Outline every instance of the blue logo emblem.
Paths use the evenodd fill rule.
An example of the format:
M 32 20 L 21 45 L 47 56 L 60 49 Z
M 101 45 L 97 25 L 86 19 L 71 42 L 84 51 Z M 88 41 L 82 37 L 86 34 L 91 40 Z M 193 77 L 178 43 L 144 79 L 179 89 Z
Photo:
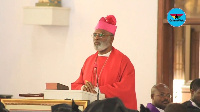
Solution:
M 178 8 L 173 8 L 168 12 L 167 17 L 167 19 L 169 24 L 174 27 L 179 27 L 183 25 L 185 23 L 186 19 L 186 15 L 184 11 L 182 9 Z

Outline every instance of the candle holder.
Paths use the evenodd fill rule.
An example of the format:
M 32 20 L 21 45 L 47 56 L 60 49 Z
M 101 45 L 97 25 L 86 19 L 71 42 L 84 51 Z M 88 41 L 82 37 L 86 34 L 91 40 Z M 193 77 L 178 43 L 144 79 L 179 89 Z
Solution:
M 61 7 L 61 0 L 39 0 L 39 2 L 34 5 L 39 6 L 46 6 L 57 7 Z

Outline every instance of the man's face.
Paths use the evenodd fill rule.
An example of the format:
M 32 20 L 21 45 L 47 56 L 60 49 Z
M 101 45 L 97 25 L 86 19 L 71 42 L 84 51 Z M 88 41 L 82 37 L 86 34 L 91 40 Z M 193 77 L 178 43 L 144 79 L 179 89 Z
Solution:
M 151 97 L 152 99 L 152 104 L 157 107 L 164 110 L 165 108 L 170 102 L 171 97 L 170 92 L 168 88 L 158 88 L 158 90 L 156 90 L 154 94 L 153 93 Z
M 95 50 L 100 51 L 102 51 L 106 49 L 107 48 L 112 46 L 113 38 L 110 37 L 113 36 L 112 34 L 106 31 L 101 29 L 97 29 L 93 34 L 93 38 L 94 46 Z
M 196 103 L 196 105 L 200 107 L 200 88 L 197 90 L 192 92 L 192 101 Z

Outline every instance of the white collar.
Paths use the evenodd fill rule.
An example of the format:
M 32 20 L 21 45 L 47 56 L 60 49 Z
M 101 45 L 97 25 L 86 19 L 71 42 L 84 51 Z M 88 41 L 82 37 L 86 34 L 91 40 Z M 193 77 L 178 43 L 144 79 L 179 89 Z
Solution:
M 112 50 L 107 53 L 105 54 L 98 54 L 98 56 L 102 56 L 109 57 L 110 54 Z
M 161 109 L 156 107 L 160 112 L 165 112 L 165 111 Z
M 196 105 L 196 103 L 191 100 L 190 100 L 192 103 L 192 105 L 200 109 L 200 107 Z

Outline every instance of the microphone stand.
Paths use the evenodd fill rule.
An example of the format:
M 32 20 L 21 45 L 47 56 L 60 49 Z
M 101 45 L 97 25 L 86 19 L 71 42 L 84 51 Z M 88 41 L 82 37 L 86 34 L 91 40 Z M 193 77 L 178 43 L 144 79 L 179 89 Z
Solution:
M 97 93 L 97 102 L 99 99 L 99 90 L 98 81 L 97 83 L 97 90 L 98 88 Z

